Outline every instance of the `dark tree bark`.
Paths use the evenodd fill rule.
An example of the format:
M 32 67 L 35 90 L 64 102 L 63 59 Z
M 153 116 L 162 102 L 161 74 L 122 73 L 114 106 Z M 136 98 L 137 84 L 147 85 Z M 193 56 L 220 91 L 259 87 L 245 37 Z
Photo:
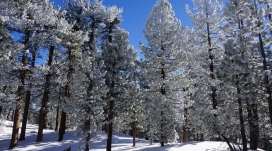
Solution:
M 247 141 L 245 131 L 245 127 L 243 115 L 242 100 L 238 97 L 237 101 L 238 101 L 239 112 L 240 128 L 241 135 L 242 139 L 243 151 L 247 151 Z M 237 87 L 236 85 L 237 89 L 237 93 L 238 95 L 240 94 L 239 83 L 238 81 L 237 82 Z M 236 75 L 236 79 L 237 81 L 238 79 L 238 75 L 237 77 Z
M 186 143 L 188 140 L 187 126 L 188 124 L 187 115 L 188 109 L 186 106 L 184 109 L 184 118 L 185 122 L 184 120 L 183 131 L 183 143 Z
M 86 140 L 85 145 L 85 151 L 89 151 L 90 147 L 90 142 L 91 138 L 90 129 L 91 120 L 89 119 L 85 121 L 85 130 L 87 131 L 87 135 L 85 139 Z
M 61 117 L 61 121 L 59 131 L 59 137 L 58 141 L 62 141 L 63 140 L 63 136 L 65 132 L 66 123 L 65 125 L 66 121 L 66 112 L 62 111 Z
M 267 99 L 268 103 L 269 110 L 270 122 L 272 125 L 272 95 L 270 86 L 269 79 L 268 75 L 265 75 L 264 82 L 266 90 L 266 92 L 268 95 Z M 264 50 L 264 46 L 261 34 L 259 33 L 258 37 L 259 36 L 260 47 L 261 53 L 263 60 L 263 71 L 266 71 L 268 69 L 267 66 L 266 55 Z
M 161 126 L 160 124 L 161 128 L 161 137 L 160 135 L 161 142 L 160 140 L 161 147 L 163 147 L 165 142 L 164 143 L 165 137 L 165 136 L 162 131 L 165 127 L 164 120 L 165 120 L 164 116 L 164 112 L 162 110 L 161 112 L 161 116 L 160 114 L 161 118 Z M 166 78 L 166 75 L 163 67 L 166 65 L 163 63 L 162 62 L 161 77 L 163 80 Z M 165 83 L 163 83 L 161 87 L 161 93 L 162 95 L 166 95 Z M 161 45 L 161 50 L 164 51 L 164 49 Z M 161 106 L 161 109 L 163 109 L 163 103 Z
M 31 91 L 29 90 L 27 90 L 27 92 L 25 100 L 25 104 L 23 118 L 21 132 L 19 141 L 25 140 L 25 134 L 27 121 L 29 108 L 30 102 Z M 33 68 L 35 67 L 36 53 L 37 47 L 35 47 L 32 53 L 31 67 Z M 32 86 L 32 83 L 30 83 L 29 88 L 30 90 Z M 30 81 L 30 77 L 31 77 L 29 74 L 29 79 Z M 30 72 L 32 72 L 31 70 Z
M 44 120 L 42 128 L 43 126 L 43 129 L 47 129 L 48 125 L 48 114 L 47 107 L 44 112 Z
M 259 137 L 259 121 L 258 117 L 257 104 L 248 104 L 247 102 L 247 107 L 248 117 L 250 136 L 249 135 L 250 139 L 250 148 L 253 150 L 257 150 L 259 141 L 258 139 Z
M 49 100 L 49 96 L 50 90 L 49 91 L 50 83 L 50 79 L 52 74 L 50 73 L 49 72 L 46 76 L 45 88 L 44 91 L 42 100 L 42 104 L 39 113 L 39 125 L 38 132 L 36 140 L 38 143 L 38 141 L 42 141 L 43 135 L 43 129 L 47 127 L 47 115 L 46 106 Z M 50 67 L 52 63 L 53 59 L 53 57 L 55 46 L 50 46 L 49 55 L 48 66 Z
M 24 89 L 25 82 L 26 70 L 25 68 L 27 64 L 27 55 L 26 51 L 29 49 L 29 45 L 30 35 L 31 34 L 29 28 L 26 28 L 24 44 L 25 45 L 23 57 L 22 55 L 22 61 L 23 67 L 20 71 L 20 83 L 18 87 L 18 92 L 17 105 L 15 109 L 15 113 L 14 117 L 12 134 L 11 141 L 9 147 L 9 149 L 14 149 L 12 148 L 18 147 L 18 141 L 19 133 L 20 121 L 21 107 L 21 103 L 23 103 Z M 32 16 L 28 15 L 29 18 Z
M 132 122 L 132 128 L 133 142 L 133 147 L 137 146 L 136 145 L 136 121 Z
M 69 67 L 69 69 L 67 75 L 67 83 L 65 87 L 65 97 L 70 98 L 71 98 L 72 94 L 71 93 L 71 89 L 72 75 L 74 71 L 73 65 L 72 64 L 75 58 L 75 56 L 71 54 L 73 53 L 71 52 L 71 47 L 68 47 L 68 61 L 70 62 Z M 59 137 L 58 141 L 62 141 L 63 139 L 63 135 L 65 134 L 67 113 L 63 111 L 62 110 L 61 119 L 61 120 L 59 132 Z
M 108 131 L 107 144 L 106 151 L 111 151 L 112 141 L 113 121 L 112 123 L 113 118 L 113 114 L 114 100 L 110 100 L 109 103 L 109 108 L 106 112 L 108 113 L 108 119 L 107 119 L 109 122 L 108 127 Z M 109 43 L 112 43 L 112 35 L 114 26 L 114 22 L 113 22 L 111 23 L 110 24 L 109 28 L 108 39 Z M 106 81 L 109 86 L 113 89 L 114 89 L 115 85 L 115 81 Z M 111 97 L 115 97 L 115 96 L 114 92 L 110 92 Z M 115 73 L 114 71 L 113 74 L 113 78 L 115 74 Z M 115 66 L 114 64 L 113 66 Z
M 25 135 L 26 129 L 27 119 L 29 108 L 30 101 L 31 91 L 28 90 L 26 93 L 26 98 L 24 110 L 22 125 L 21 132 L 20 136 L 19 141 L 25 140 Z
M 113 110 L 114 102 L 115 101 L 111 100 L 109 105 L 110 105 L 109 113 L 110 111 L 109 117 L 110 123 L 108 125 L 108 131 L 107 146 L 107 151 L 111 151 L 112 139 L 113 124 L 112 120 L 113 118 L 113 112 L 112 114 Z
M 59 117 L 60 108 L 58 104 L 57 109 L 56 122 L 55 127 L 55 131 L 58 131 L 59 121 L 58 123 Z

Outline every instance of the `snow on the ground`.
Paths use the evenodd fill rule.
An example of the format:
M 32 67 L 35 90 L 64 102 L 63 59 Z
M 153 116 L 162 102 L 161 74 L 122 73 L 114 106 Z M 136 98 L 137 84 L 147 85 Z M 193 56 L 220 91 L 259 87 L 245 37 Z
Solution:
M 210 141 L 198 142 L 196 141 L 183 144 L 182 143 L 174 144 L 170 144 L 160 148 L 160 143 L 154 143 L 150 145 L 148 140 L 144 140 L 137 138 L 136 141 L 136 147 L 132 147 L 132 137 L 130 136 L 115 132 L 113 132 L 112 149 L 114 151 L 227 151 L 229 146 L 224 142 L 214 142 Z M 36 142 L 36 137 L 38 129 L 38 126 L 34 125 L 27 125 L 26 134 L 26 140 L 19 142 L 18 148 L 13 149 L 12 151 L 62 151 L 67 148 L 71 146 L 71 151 L 77 151 L 79 146 L 84 144 L 80 143 L 82 138 L 78 136 L 75 136 L 75 131 L 66 131 L 64 136 L 64 140 L 60 142 L 56 140 L 58 140 L 58 132 L 51 130 L 44 130 L 43 138 L 43 142 Z M 8 150 L 9 145 L 12 131 L 12 127 L 8 127 L 4 127 L 4 132 L 0 132 L 0 151 L 4 151 Z M 106 135 L 100 135 L 97 140 L 91 144 L 91 151 L 106 151 Z M 5 125 L 12 126 L 12 122 L 6 120 Z

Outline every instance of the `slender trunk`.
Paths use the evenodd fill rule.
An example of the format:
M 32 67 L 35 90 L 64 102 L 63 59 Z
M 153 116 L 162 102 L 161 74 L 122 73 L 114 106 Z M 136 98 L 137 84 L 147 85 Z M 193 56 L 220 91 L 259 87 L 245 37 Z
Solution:
M 266 90 L 266 92 L 268 95 L 267 99 L 268 103 L 269 110 L 270 122 L 272 125 L 272 95 L 270 86 L 269 79 L 268 75 L 265 75 L 264 82 Z M 260 47 L 261 53 L 263 60 L 263 70 L 264 72 L 267 71 L 267 66 L 266 55 L 264 50 L 264 46 L 261 34 L 259 33 L 258 37 L 259 36 Z
M 250 138 L 250 148 L 253 150 L 257 150 L 258 146 L 259 130 L 259 122 L 258 117 L 257 104 L 251 104 L 247 103 L 248 120 L 249 124 Z
M 62 141 L 63 140 L 63 136 L 65 132 L 65 128 L 66 116 L 66 112 L 62 111 L 61 117 L 61 121 L 59 131 L 59 137 L 58 141 Z
M 90 128 L 91 122 L 90 117 L 89 119 L 85 121 L 85 129 L 87 132 L 87 134 L 85 140 L 86 140 L 85 145 L 85 151 L 89 151 L 90 145 L 91 136 L 90 132 Z
M 13 122 L 13 126 L 12 135 L 9 147 L 9 149 L 14 149 L 12 148 L 18 147 L 18 141 L 19 133 L 20 121 L 21 107 L 21 103 L 23 103 L 24 90 L 25 80 L 26 71 L 25 67 L 27 66 L 27 51 L 29 48 L 30 32 L 29 28 L 26 28 L 25 39 L 24 43 L 25 47 L 24 49 L 24 53 L 22 57 L 22 61 L 23 67 L 20 71 L 20 83 L 18 87 L 18 97 L 16 103 L 15 113 Z
M 165 142 L 164 143 L 165 139 L 164 129 L 165 129 L 164 119 L 165 121 L 163 109 L 164 101 L 161 105 L 161 116 L 160 114 L 161 118 L 161 134 L 160 138 L 161 136 L 160 141 L 161 147 L 163 147 Z M 163 63 L 162 62 L 161 76 L 162 80 L 165 80 L 166 79 L 166 75 L 164 69 L 165 64 Z M 166 87 L 165 83 L 162 83 L 161 90 L 161 94 L 165 96 L 166 95 L 166 91 L 165 87 Z M 165 48 L 161 47 L 161 50 L 164 51 L 164 49 Z
M 59 114 L 60 110 L 59 112 L 60 108 L 58 104 L 57 109 L 56 122 L 55 127 L 55 131 L 58 131 L 58 127 L 59 123 L 58 122 L 59 118 Z
M 30 101 L 31 91 L 28 90 L 26 93 L 26 98 L 24 110 L 22 125 L 21 132 L 20 136 L 19 141 L 25 140 L 25 133 L 26 129 L 27 119 L 29 108 Z
M 49 100 L 49 96 L 50 90 L 49 91 L 50 83 L 51 73 L 48 73 L 46 76 L 45 88 L 44 91 L 41 106 L 39 113 L 39 123 L 38 134 L 36 139 L 37 143 L 38 141 L 42 141 L 43 135 L 43 129 L 47 127 L 47 111 L 46 106 Z M 50 67 L 52 63 L 53 59 L 53 57 L 55 46 L 50 45 L 49 55 L 48 66 Z
M 25 134 L 27 121 L 29 108 L 30 102 L 31 91 L 30 90 L 32 87 L 32 83 L 30 82 L 29 86 L 29 90 L 27 90 L 27 92 L 25 100 L 25 104 L 23 118 L 21 132 L 19 141 L 25 140 Z M 33 68 L 35 67 L 36 55 L 36 50 L 38 49 L 35 45 L 35 47 L 32 53 L 31 67 Z M 32 80 L 30 79 L 31 77 L 29 74 L 29 80 Z M 34 71 L 29 71 L 33 74 L 32 72 Z
M 136 145 L 136 121 L 132 122 L 132 128 L 133 142 L 133 147 L 137 146 Z
M 237 102 L 238 101 L 239 112 L 240 128 L 241 135 L 242 139 L 243 151 L 247 151 L 247 143 L 245 131 L 245 127 L 244 123 L 243 114 L 242 101 L 238 96 L 238 98 Z M 239 96 L 240 92 L 238 81 L 237 83 L 237 92 Z M 237 77 L 236 75 L 236 79 L 238 79 Z
M 72 53 L 72 48 L 70 47 L 68 47 L 68 55 L 69 65 L 69 69 L 67 75 L 67 83 L 65 87 L 65 97 L 69 98 L 70 100 L 71 98 L 71 88 L 72 76 L 74 69 L 72 64 L 75 58 L 74 54 L 73 56 Z M 62 111 L 60 127 L 59 133 L 59 137 L 58 141 L 62 141 L 63 139 L 63 135 L 65 134 L 67 113 L 63 111 Z
M 109 110 L 107 112 L 109 116 L 108 117 L 108 123 L 109 121 L 108 127 L 108 131 L 107 144 L 106 151 L 111 151 L 112 142 L 112 138 L 113 124 L 112 119 L 113 121 L 113 114 L 114 100 L 110 100 L 109 103 Z M 112 43 L 112 35 L 111 35 L 113 31 L 114 25 L 113 21 L 112 23 L 110 23 L 109 29 L 108 42 L 111 43 Z M 111 83 L 108 83 L 113 90 L 115 86 L 115 81 L 111 81 Z M 115 96 L 114 92 L 109 92 L 111 93 L 110 96 L 113 97 Z M 113 74 L 113 78 L 115 74 L 115 73 L 114 71 Z M 112 66 L 115 67 L 115 65 Z
M 110 105 L 109 114 L 110 112 L 109 117 L 110 124 L 109 122 L 108 126 L 108 131 L 107 146 L 107 151 L 111 151 L 112 139 L 113 124 L 112 119 L 113 121 L 113 108 L 114 104 L 113 100 L 110 101 Z
M 84 130 L 87 134 L 85 140 L 86 140 L 85 143 L 85 151 L 89 151 L 90 146 L 91 134 L 91 126 L 90 128 L 91 124 L 91 119 L 89 118 L 87 119 L 85 119 L 85 123 L 84 126 L 85 126 Z M 88 100 L 88 103 L 85 108 L 86 114 L 90 116 L 91 112 L 91 103 L 92 105 L 91 101 L 93 100 Z M 87 91 L 88 97 L 92 95 L 93 86 L 93 82 L 91 78 L 90 81 L 89 86 Z
M 183 143 L 186 143 L 188 140 L 187 127 L 188 123 L 187 116 L 188 112 L 187 103 L 186 96 L 184 96 L 184 117 L 183 132 Z M 184 92 L 187 90 L 183 89 Z

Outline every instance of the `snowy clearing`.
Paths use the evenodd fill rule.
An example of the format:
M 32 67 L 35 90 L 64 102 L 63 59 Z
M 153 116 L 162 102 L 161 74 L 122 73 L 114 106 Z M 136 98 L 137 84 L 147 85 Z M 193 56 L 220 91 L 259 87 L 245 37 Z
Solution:
M 184 144 L 170 144 L 160 148 L 160 143 L 153 143 L 153 145 L 150 145 L 148 140 L 136 139 L 136 147 L 132 147 L 132 137 L 121 133 L 113 132 L 113 136 L 112 147 L 114 151 L 164 151 L 221 151 L 225 151 L 229 150 L 227 144 L 224 142 L 215 142 L 209 141 L 199 142 L 195 141 Z M 76 151 L 81 144 L 81 137 L 75 136 L 75 131 L 66 131 L 66 134 L 64 136 L 64 141 L 59 142 L 57 141 L 58 137 L 58 132 L 51 130 L 44 130 L 44 136 L 42 142 L 36 142 L 36 138 L 38 127 L 35 125 L 27 125 L 26 136 L 26 140 L 19 142 L 19 147 L 12 150 L 13 151 L 61 151 L 71 146 L 71 151 Z M 0 137 L 0 150 L 2 151 L 8 150 L 8 148 L 12 131 L 12 123 L 11 121 L 6 121 L 5 124 L 9 127 L 4 127 L 4 132 L 1 132 Z M 106 135 L 100 135 L 98 141 L 94 142 L 91 146 L 91 150 L 96 151 L 105 151 L 106 147 Z

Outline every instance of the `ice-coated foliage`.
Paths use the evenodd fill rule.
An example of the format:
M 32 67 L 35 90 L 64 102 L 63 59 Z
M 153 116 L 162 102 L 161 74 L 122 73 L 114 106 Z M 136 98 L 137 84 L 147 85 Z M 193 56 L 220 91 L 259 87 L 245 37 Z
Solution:
M 185 92 L 186 95 L 185 98 L 193 97 L 193 102 L 186 102 L 192 105 L 192 110 L 189 110 L 189 119 L 190 129 L 193 130 L 195 135 L 199 134 L 203 135 L 205 139 L 218 136 L 216 130 L 215 126 L 216 120 L 218 101 L 215 96 L 218 85 L 218 80 L 215 74 L 218 67 L 218 65 L 223 53 L 223 51 L 221 47 L 220 38 L 222 38 L 222 30 L 219 28 L 224 24 L 223 20 L 224 18 L 222 12 L 223 7 L 223 3 L 216 0 L 193 0 L 194 8 L 194 13 L 190 10 L 188 5 L 186 5 L 186 10 L 190 17 L 192 21 L 193 25 L 192 33 L 187 35 L 194 41 L 194 45 L 187 50 L 190 54 L 190 59 L 188 59 L 189 64 L 188 68 L 189 72 L 188 78 L 190 79 L 188 87 L 185 87 L 187 91 L 192 91 L 190 92 Z
M 151 124 L 149 127 L 150 139 L 154 139 L 152 135 L 156 134 L 156 138 L 163 144 L 174 140 L 175 133 L 175 122 L 174 104 L 178 102 L 180 96 L 178 91 L 180 86 L 181 65 L 185 59 L 185 54 L 182 50 L 181 34 L 182 34 L 180 21 L 174 17 L 174 13 L 171 4 L 166 0 L 158 0 L 152 9 L 152 10 L 147 19 L 145 29 L 143 33 L 148 42 L 147 45 L 141 44 L 141 51 L 145 58 L 140 65 L 144 68 L 140 71 L 144 81 L 148 84 L 149 88 L 143 94 L 146 98 L 145 103 L 147 103 L 146 107 L 147 119 L 147 124 Z

